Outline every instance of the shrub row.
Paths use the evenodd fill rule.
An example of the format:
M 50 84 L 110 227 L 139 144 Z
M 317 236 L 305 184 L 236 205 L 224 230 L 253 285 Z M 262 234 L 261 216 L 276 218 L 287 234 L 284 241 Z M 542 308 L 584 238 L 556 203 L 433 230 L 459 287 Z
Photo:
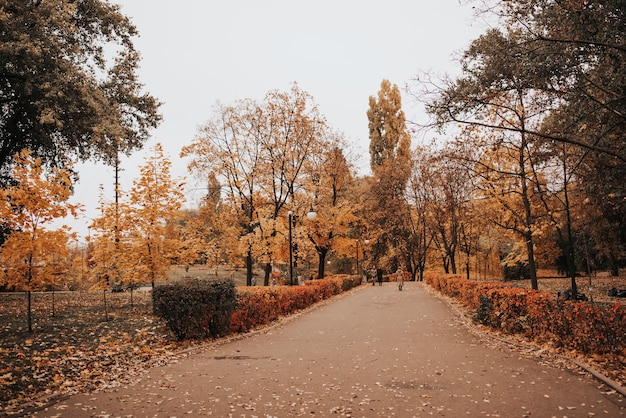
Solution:
M 271 323 L 279 318 L 290 314 L 348 290 L 360 284 L 360 278 L 349 276 L 334 276 L 336 277 L 305 282 L 305 286 L 281 287 L 244 287 L 238 288 L 237 297 L 238 301 L 236 309 L 231 318 L 230 331 L 234 333 L 247 332 L 259 326 Z
M 305 282 L 305 286 L 279 287 L 245 287 L 235 288 L 232 280 L 188 280 L 156 287 L 153 292 L 153 307 L 155 315 L 163 318 L 177 339 L 201 339 L 221 336 L 229 332 L 235 333 L 248 331 L 310 306 L 315 303 L 348 290 L 360 284 L 360 277 L 352 276 L 337 276 L 332 278 Z
M 521 334 L 538 342 L 547 342 L 566 349 L 578 351 L 585 354 L 613 354 L 626 355 L 626 307 L 616 303 L 608 308 L 588 302 L 566 301 L 558 300 L 550 294 L 527 289 L 509 288 L 500 283 L 469 281 L 461 277 L 427 274 L 424 280 L 434 289 L 461 302 L 474 313 L 474 321 L 509 334 Z

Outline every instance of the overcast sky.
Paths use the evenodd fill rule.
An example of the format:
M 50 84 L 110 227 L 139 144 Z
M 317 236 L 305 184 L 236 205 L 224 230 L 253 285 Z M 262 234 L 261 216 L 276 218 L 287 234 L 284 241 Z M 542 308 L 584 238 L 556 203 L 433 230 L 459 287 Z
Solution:
M 138 166 L 144 164 L 146 152 L 158 142 L 162 144 L 166 154 L 172 161 L 173 178 L 187 177 L 189 200 L 186 207 L 194 207 L 203 192 L 190 190 L 201 187 L 186 171 L 186 161 L 178 158 L 181 147 L 190 143 L 201 125 L 211 117 L 212 108 L 218 101 L 226 105 L 243 98 L 261 99 L 270 90 L 288 90 L 293 82 L 311 95 L 332 128 L 341 131 L 361 156 L 361 172 L 368 172 L 368 97 L 377 94 L 382 80 L 387 79 L 401 89 L 420 71 L 455 74 L 459 71 L 457 55 L 485 30 L 484 24 L 474 20 L 471 7 L 460 5 L 458 0 L 323 0 L 309 1 L 287 0 L 238 0 L 218 1 L 196 0 L 112 0 L 121 5 L 121 12 L 132 19 L 140 34 L 134 43 L 142 58 L 139 76 L 147 91 L 162 102 L 163 121 L 143 150 L 122 162 L 122 189 L 127 191 L 138 176 Z M 103 184 L 107 199 L 113 200 L 113 170 L 109 167 L 85 165 L 80 167 L 80 178 L 73 201 L 85 204 L 85 213 L 79 221 L 65 221 L 82 236 L 86 236 L 88 223 L 97 215 L 99 186 Z M 402 105 L 408 120 L 423 119 L 422 110 L 406 96 Z

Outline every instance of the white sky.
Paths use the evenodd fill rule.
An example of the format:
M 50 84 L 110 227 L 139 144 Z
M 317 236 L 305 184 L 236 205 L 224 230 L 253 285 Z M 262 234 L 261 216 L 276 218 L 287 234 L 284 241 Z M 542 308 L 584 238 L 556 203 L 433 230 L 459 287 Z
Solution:
M 325 0 L 309 1 L 287 0 L 122 0 L 112 0 L 122 6 L 121 12 L 130 17 L 140 33 L 134 44 L 142 56 L 139 76 L 147 91 L 164 103 L 161 109 L 163 121 L 143 150 L 122 162 L 121 187 L 128 192 L 150 148 L 159 141 L 172 162 L 172 173 L 175 178 L 187 177 L 188 207 L 195 207 L 203 192 L 190 190 L 201 187 L 186 171 L 186 161 L 178 158 L 181 147 L 190 143 L 201 125 L 208 120 L 217 101 L 226 105 L 243 98 L 262 99 L 269 90 L 288 90 L 293 82 L 312 96 L 331 127 L 343 133 L 361 156 L 361 172 L 368 172 L 368 97 L 377 94 L 382 80 L 387 79 L 402 90 L 419 71 L 458 74 L 457 55 L 485 30 L 484 26 L 473 19 L 471 8 L 460 5 L 458 0 Z M 88 164 L 80 167 L 80 178 L 73 201 L 83 203 L 85 211 L 80 220 L 63 220 L 84 238 L 91 220 L 98 215 L 99 186 L 103 184 L 107 200 L 113 200 L 113 168 Z M 421 109 L 408 98 L 403 98 L 403 109 L 409 121 L 423 118 Z

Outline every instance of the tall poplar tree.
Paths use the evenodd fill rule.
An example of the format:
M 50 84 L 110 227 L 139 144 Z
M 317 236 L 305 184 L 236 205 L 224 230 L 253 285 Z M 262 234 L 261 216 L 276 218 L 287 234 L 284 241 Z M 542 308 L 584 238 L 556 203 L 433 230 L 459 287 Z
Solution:
M 388 164 L 393 165 L 400 170 L 405 170 L 406 179 L 404 180 L 405 185 L 409 175 L 407 169 L 410 163 L 410 136 L 406 127 L 405 115 L 402 109 L 401 96 L 397 85 L 393 85 L 387 80 L 383 80 L 377 97 L 369 96 L 369 108 L 367 112 L 370 143 L 370 165 L 374 173 L 382 167 Z
M 411 159 L 410 152 L 411 138 L 406 126 L 405 116 L 402 108 L 400 91 L 396 85 L 392 85 L 388 80 L 383 80 L 377 97 L 370 96 L 368 113 L 370 145 L 370 163 L 374 177 L 371 192 L 374 205 L 371 209 L 371 224 L 378 228 L 377 238 L 372 248 L 373 255 L 381 265 L 386 265 L 392 269 L 396 267 L 406 253 L 407 224 L 405 222 L 409 215 L 405 197 L 405 191 L 411 171 Z

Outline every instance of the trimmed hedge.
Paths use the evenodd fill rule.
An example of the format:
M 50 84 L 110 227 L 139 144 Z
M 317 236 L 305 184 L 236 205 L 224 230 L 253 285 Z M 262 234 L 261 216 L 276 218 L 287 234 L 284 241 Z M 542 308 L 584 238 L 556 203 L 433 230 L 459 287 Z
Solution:
M 153 289 L 153 310 L 156 315 L 164 319 L 178 340 L 191 339 L 199 339 L 224 335 L 228 331 L 231 318 L 237 301 L 234 283 L 232 280 L 209 280 L 190 279 L 157 287 Z
M 531 290 L 505 287 L 502 283 L 468 281 L 460 276 L 428 274 L 425 278 L 425 282 L 441 293 L 458 300 L 474 313 L 474 321 L 506 333 L 523 335 L 538 342 L 548 342 L 555 346 L 578 351 L 585 354 L 605 354 L 622 355 L 626 354 L 626 307 L 617 303 L 607 308 L 588 302 L 558 300 L 548 293 Z
M 155 315 L 163 318 L 178 340 L 219 337 L 228 333 L 237 333 L 246 332 L 308 307 L 320 301 L 341 293 L 361 284 L 361 278 L 347 275 L 305 282 L 305 286 L 251 287 L 242 287 L 235 289 L 233 280 L 206 280 L 192 279 L 156 287 L 153 291 L 153 308 Z
M 237 292 L 237 306 L 232 316 L 230 324 L 230 332 L 237 333 L 247 332 L 257 327 L 271 323 L 281 317 L 286 316 L 355 287 L 361 284 L 360 277 L 348 276 L 336 276 L 336 277 L 310 281 L 305 282 L 305 286 L 255 287 L 238 287 Z

